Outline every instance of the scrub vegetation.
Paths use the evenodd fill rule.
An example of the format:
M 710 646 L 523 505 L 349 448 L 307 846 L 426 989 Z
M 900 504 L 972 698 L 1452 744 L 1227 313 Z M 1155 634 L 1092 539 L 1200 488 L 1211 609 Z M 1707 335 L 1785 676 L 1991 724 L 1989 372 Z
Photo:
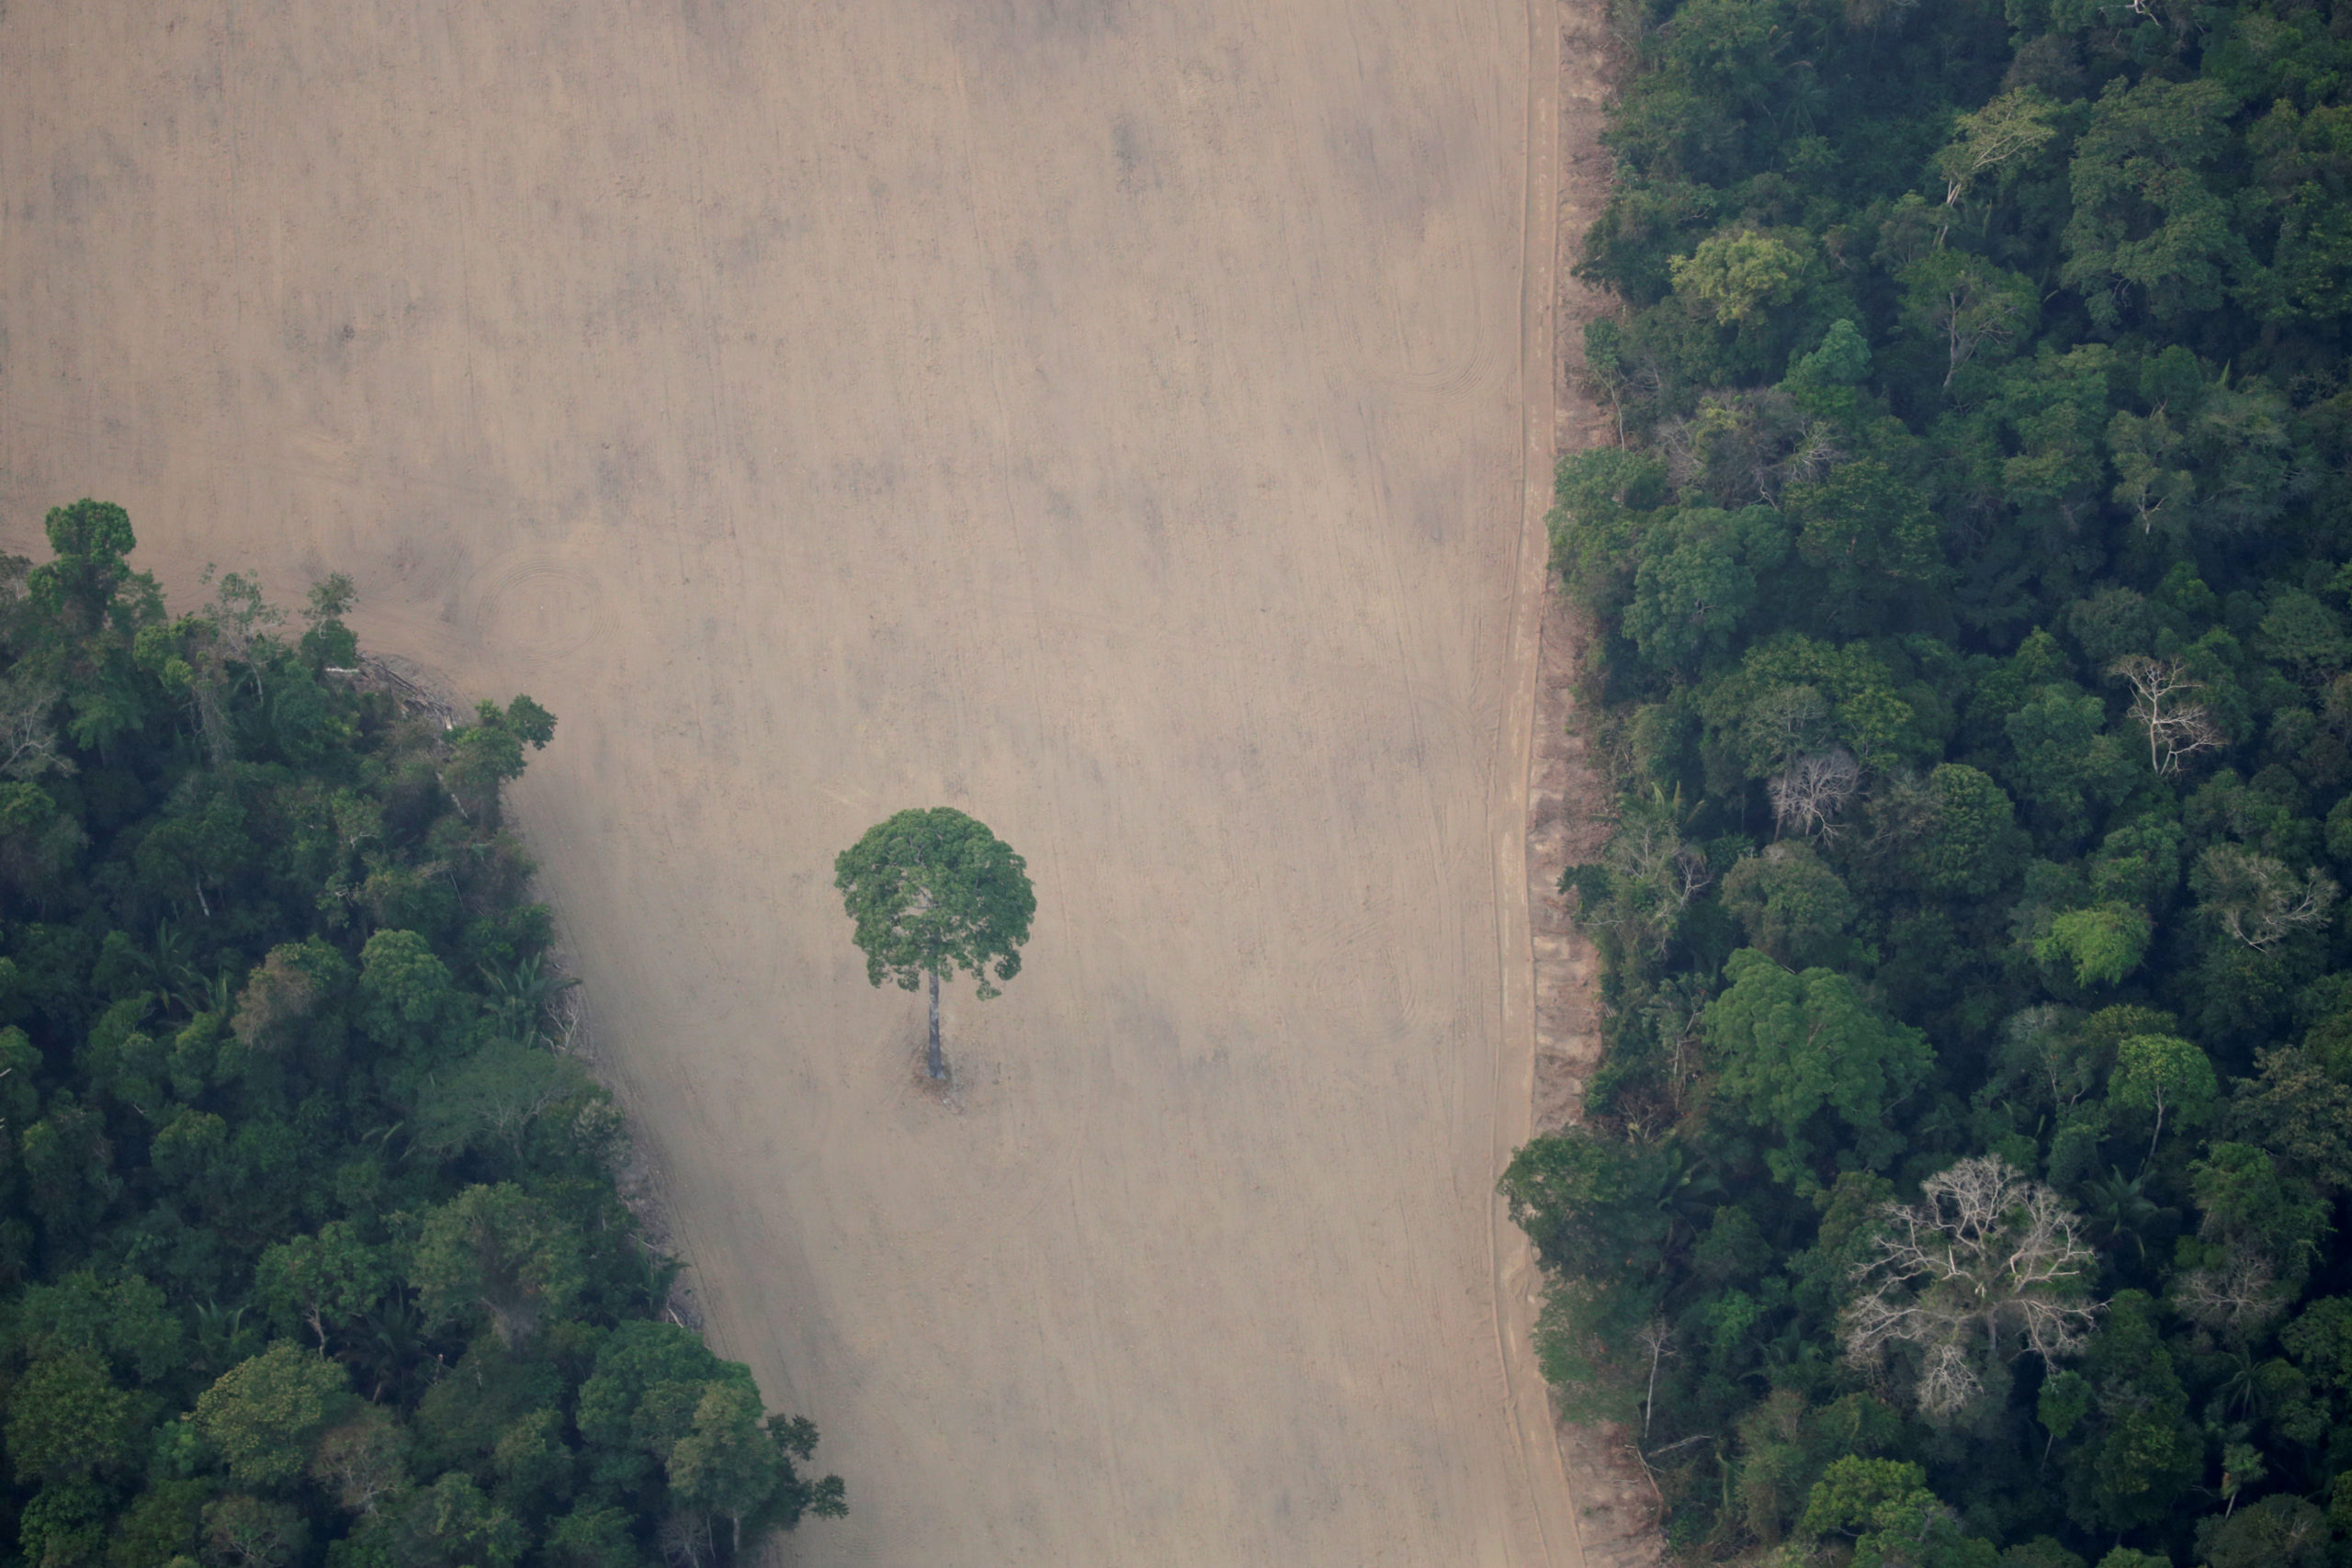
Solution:
M 1587 389 L 1613 411 L 1623 442 L 1560 463 L 1555 564 L 1598 628 L 1585 710 L 1614 783 L 1607 850 L 1562 883 L 1602 957 L 1606 1048 L 1579 1126 L 1521 1149 L 1502 1185 L 1554 1276 L 1544 1336 L 1549 1372 L 1579 1412 L 1622 1421 L 1659 1488 L 1670 1543 L 1685 1556 L 1950 1565 L 2341 1562 L 2352 1532 L 2352 1258 L 2342 1244 L 2352 1164 L 2352 499 L 2346 326 L 2352 309 L 2352 17 L 2305 0 L 1615 0 L 1627 67 L 1609 119 L 1618 180 L 1581 264 L 1621 306 L 1586 334 Z

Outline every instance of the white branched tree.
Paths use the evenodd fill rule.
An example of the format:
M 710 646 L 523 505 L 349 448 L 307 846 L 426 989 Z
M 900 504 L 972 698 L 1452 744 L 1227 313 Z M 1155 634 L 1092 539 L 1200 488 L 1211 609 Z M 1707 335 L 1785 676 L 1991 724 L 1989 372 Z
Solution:
M 2124 681 L 2134 693 L 2131 714 L 2147 737 L 2151 769 L 2160 774 L 2177 774 L 2187 757 L 2222 746 L 2223 739 L 2203 705 L 2192 700 L 2201 684 L 2189 677 L 2179 661 L 2132 656 L 2116 660 L 2109 673 Z
M 1667 951 L 1684 908 L 1714 880 L 1704 851 L 1682 840 L 1679 826 L 1686 817 L 1679 800 L 1659 796 L 1629 807 L 1612 832 L 1599 868 L 1606 872 L 1606 894 L 1581 896 L 1576 917 L 1587 928 L 1612 930 L 1627 950 L 1658 955 Z
M 2314 867 L 2297 877 L 2282 862 L 2227 843 L 2211 846 L 2200 857 L 2191 874 L 2191 886 L 2199 897 L 2201 909 L 2234 940 L 2250 948 L 2265 952 L 2299 931 L 2324 924 L 2342 891 L 2335 882 Z
M 1914 1346 L 1920 1357 L 1916 1395 L 1921 1412 L 1936 1418 L 1958 1413 L 1984 1389 L 1986 1370 L 2029 1350 L 2047 1361 L 2077 1351 L 2096 1321 L 2099 1305 L 2087 1298 L 2097 1259 L 2082 1235 L 2082 1219 L 2052 1189 L 2027 1178 L 1997 1156 L 1963 1160 L 1927 1181 L 1916 1205 L 1888 1205 L 1876 1256 L 1857 1269 L 1860 1295 L 1844 1313 L 1840 1327 L 1846 1356 L 1858 1366 L 1882 1365 L 1893 1346 Z
M 2172 1292 L 2173 1304 L 2186 1318 L 2240 1345 L 2253 1338 L 2277 1320 L 2293 1303 L 2293 1291 L 2278 1282 L 2268 1260 L 2250 1249 L 2233 1248 L 2219 1265 L 2191 1271 L 2177 1280 Z
M 1648 822 L 1635 825 L 1611 857 L 1622 866 L 1623 902 L 1636 941 L 1631 943 L 1656 955 L 1664 953 L 1683 908 L 1713 879 L 1703 852 L 1684 843 L 1670 829 Z
M 1799 754 L 1767 782 L 1768 795 L 1775 815 L 1776 830 L 1834 838 L 1840 829 L 1835 819 L 1855 795 L 1861 780 L 1858 761 L 1842 746 L 1826 750 Z
M 51 716 L 61 694 L 55 687 L 38 681 L 20 671 L 0 683 L 0 774 L 12 779 L 32 779 L 51 771 L 70 773 L 74 770 L 71 760 L 58 753 L 58 730 Z

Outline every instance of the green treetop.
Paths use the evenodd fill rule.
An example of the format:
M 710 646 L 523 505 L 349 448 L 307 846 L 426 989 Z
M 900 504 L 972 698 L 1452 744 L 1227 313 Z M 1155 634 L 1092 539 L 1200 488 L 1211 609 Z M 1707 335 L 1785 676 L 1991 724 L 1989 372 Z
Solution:
M 1006 982 L 1018 974 L 1036 901 L 1023 860 L 979 821 L 951 807 L 904 810 L 873 828 L 836 859 L 836 883 L 855 927 L 854 942 L 866 955 L 869 981 L 878 987 L 887 976 L 911 992 L 927 976 L 930 987 L 929 1072 L 933 1079 L 944 1078 L 939 1021 L 939 979 L 967 970 L 976 979 L 983 1000 L 1000 994 L 990 978 Z

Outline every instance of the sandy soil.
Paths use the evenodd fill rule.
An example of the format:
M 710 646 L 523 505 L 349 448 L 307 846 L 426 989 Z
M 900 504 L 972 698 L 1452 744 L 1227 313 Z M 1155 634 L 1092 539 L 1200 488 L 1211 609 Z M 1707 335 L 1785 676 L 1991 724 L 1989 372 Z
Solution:
M 1577 1518 L 1525 1345 L 1526 1258 L 1490 1196 L 1498 1159 L 1527 1131 L 1533 1030 L 1523 833 L 1551 404 L 1556 32 L 1549 0 L 865 0 L 855 6 L 521 0 L 510 5 L 20 2 L 0 9 L 0 513 L 22 549 L 47 504 L 91 492 L 130 506 L 150 562 L 185 594 L 203 563 L 261 564 L 281 594 L 336 568 L 358 580 L 363 635 L 469 696 L 529 690 L 562 719 L 517 801 L 694 1260 L 715 1340 L 821 1427 L 856 1511 L 795 1540 L 808 1564 L 1576 1564 Z M 829 881 L 831 854 L 888 810 L 939 802 L 976 812 L 1028 856 L 1042 907 L 1025 972 L 1000 1001 L 950 1000 L 951 1095 L 921 1089 L 917 998 L 867 987 Z

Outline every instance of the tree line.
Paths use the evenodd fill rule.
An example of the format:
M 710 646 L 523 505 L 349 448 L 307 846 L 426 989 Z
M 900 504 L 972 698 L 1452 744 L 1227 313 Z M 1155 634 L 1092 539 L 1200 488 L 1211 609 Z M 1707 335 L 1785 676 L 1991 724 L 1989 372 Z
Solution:
M 1554 564 L 1598 629 L 1582 705 L 1611 778 L 1606 850 L 1561 883 L 1601 953 L 1604 1049 L 1578 1127 L 1521 1149 L 1502 1187 L 1551 1271 L 1543 1352 L 1572 1411 L 1621 1422 L 1655 1479 L 1677 1553 L 1967 1568 L 2337 1563 L 2352 1546 L 2352 1260 L 2342 1245 L 2352 1155 L 2352 394 L 2346 369 L 2352 288 L 2352 16 L 2317 0 L 1611 0 L 1625 68 L 1607 120 L 1617 179 L 1578 269 L 1617 301 L 1585 334 L 1585 389 L 1611 410 L 1622 441 L 1559 463 Z
M 662 1310 L 676 1265 L 641 1243 L 612 1178 L 627 1135 L 611 1098 L 562 1050 L 548 911 L 528 896 L 532 863 L 502 822 L 501 796 L 556 721 L 526 696 L 446 723 L 358 681 L 347 581 L 331 577 L 291 618 L 232 573 L 199 610 L 171 615 L 153 579 L 130 566 L 134 533 L 120 508 L 86 501 L 48 513 L 49 562 L 0 558 L 0 1539 L 32 1567 L 622 1568 L 748 1562 L 769 1533 L 843 1507 L 840 1478 L 808 1474 L 815 1427 L 767 1411 L 746 1367 L 720 1359 Z

